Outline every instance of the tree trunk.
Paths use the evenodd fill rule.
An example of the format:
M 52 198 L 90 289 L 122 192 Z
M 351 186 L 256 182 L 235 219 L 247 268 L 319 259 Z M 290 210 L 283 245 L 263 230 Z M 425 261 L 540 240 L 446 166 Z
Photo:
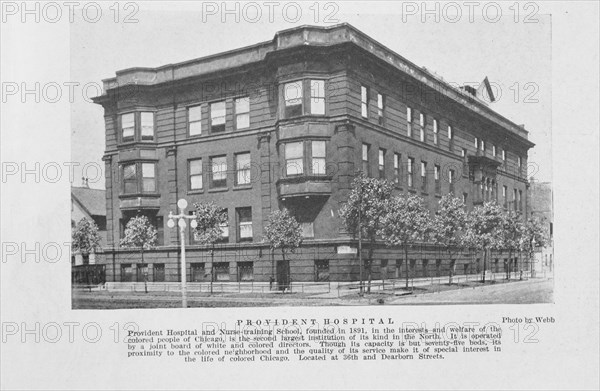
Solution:
M 289 291 L 290 285 L 290 275 L 289 260 L 286 260 L 285 256 L 285 252 L 283 248 L 282 249 L 282 256 L 283 262 L 285 269 L 285 275 L 286 277 L 285 282 L 283 286 L 283 290 L 284 294 L 287 288 Z
M 141 248 L 142 269 L 144 272 L 144 286 L 146 295 L 148 293 L 147 286 L 147 272 L 144 271 L 145 270 L 144 263 L 144 256 L 143 245 Z
M 214 248 L 212 248 L 208 251 L 210 251 L 211 259 L 211 276 L 210 289 L 210 293 L 213 294 L 213 290 L 214 274 Z
M 406 289 L 408 289 L 409 285 L 409 269 L 408 250 L 408 244 L 406 244 L 404 245 L 405 253 L 406 272 Z
M 509 255 L 508 259 L 507 270 L 507 280 L 510 280 L 511 269 L 512 259 L 512 250 L 509 250 L 508 256 Z
M 372 260 L 373 256 L 374 246 L 373 240 L 372 239 L 369 245 L 369 253 L 367 261 L 367 276 L 368 280 L 367 287 L 367 293 L 371 293 L 372 270 Z
M 486 277 L 486 272 L 487 254 L 487 250 L 488 249 L 484 248 L 484 252 L 483 267 L 483 276 L 482 281 L 485 285 Z

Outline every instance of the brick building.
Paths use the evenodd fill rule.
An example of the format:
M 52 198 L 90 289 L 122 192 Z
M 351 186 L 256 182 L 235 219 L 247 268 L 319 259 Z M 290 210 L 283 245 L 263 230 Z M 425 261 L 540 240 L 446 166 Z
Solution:
M 546 225 L 546 231 L 549 236 L 548 238 L 549 242 L 546 247 L 538 248 L 535 254 L 535 268 L 536 272 L 546 275 L 554 270 L 553 233 L 553 199 L 552 184 L 549 182 L 541 182 L 532 177 L 530 180 L 530 185 L 528 193 L 528 211 L 531 217 L 540 218 Z
M 190 234 L 187 256 L 189 281 L 205 281 L 213 273 L 217 281 L 280 279 L 279 255 L 262 242 L 263 227 L 272 211 L 286 206 L 302 223 L 305 245 L 291 258 L 291 274 L 293 281 L 357 280 L 359 273 L 355 241 L 344 231 L 338 213 L 350 190 L 351 182 L 358 170 L 394 181 L 397 192 L 412 192 L 422 195 L 432 210 L 441 196 L 450 192 L 462 197 L 470 207 L 489 199 L 526 213 L 526 170 L 528 149 L 532 147 L 525 129 L 491 110 L 472 88 L 454 88 L 423 68 L 417 66 L 346 23 L 330 27 L 300 27 L 278 32 L 272 41 L 177 64 L 153 68 L 133 68 L 115 72 L 117 76 L 103 81 L 105 93 L 94 101 L 103 106 L 106 129 L 106 200 L 108 240 L 106 251 L 107 281 L 134 281 L 142 273 L 138 253 L 119 248 L 118 243 L 127 220 L 137 214 L 147 215 L 158 228 L 160 246 L 146 256 L 151 281 L 179 281 L 178 230 L 166 227 L 169 211 L 177 212 L 176 201 L 184 197 L 190 205 L 199 201 L 213 201 L 227 209 L 229 225 L 223 227 L 223 239 L 212 252 L 195 244 Z M 425 245 L 413 249 L 407 263 L 399 251 L 381 245 L 375 252 L 374 278 L 397 278 L 406 266 L 414 276 L 447 274 L 448 265 L 436 248 Z M 473 273 L 479 270 L 479 262 L 466 255 L 459 260 L 456 273 Z

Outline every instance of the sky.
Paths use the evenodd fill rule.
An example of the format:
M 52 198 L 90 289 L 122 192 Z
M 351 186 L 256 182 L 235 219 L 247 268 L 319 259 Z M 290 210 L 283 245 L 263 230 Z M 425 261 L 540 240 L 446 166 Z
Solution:
M 508 10 L 508 2 L 499 15 L 495 9 L 469 8 L 445 9 L 443 3 L 429 3 L 433 13 L 424 16 L 420 2 L 384 2 L 294 3 L 291 7 L 279 2 L 272 9 L 257 1 L 253 7 L 239 3 L 237 13 L 234 3 L 228 4 L 233 13 L 224 13 L 220 2 L 198 3 L 182 2 L 166 5 L 161 4 L 135 3 L 138 8 L 124 9 L 122 3 L 118 14 L 107 8 L 97 23 L 89 23 L 80 18 L 71 23 L 70 48 L 71 81 L 79 84 L 71 109 L 72 160 L 82 167 L 87 164 L 91 188 L 105 188 L 104 178 L 94 167 L 105 167 L 101 160 L 104 150 L 104 124 L 102 107 L 91 102 L 89 98 L 100 93 L 101 80 L 115 76 L 115 71 L 132 67 L 154 67 L 188 60 L 271 40 L 278 31 L 306 24 L 325 26 L 347 22 L 417 65 L 436 73 L 447 81 L 461 85 L 480 82 L 487 76 L 496 89 L 498 100 L 489 107 L 518 124 L 524 124 L 536 146 L 529 152 L 529 174 L 543 181 L 552 181 L 551 156 L 551 48 L 551 15 L 537 14 L 532 9 Z M 132 12 L 136 23 L 123 23 L 124 18 Z M 531 23 L 523 23 L 528 15 Z M 435 4 L 443 4 L 436 11 Z

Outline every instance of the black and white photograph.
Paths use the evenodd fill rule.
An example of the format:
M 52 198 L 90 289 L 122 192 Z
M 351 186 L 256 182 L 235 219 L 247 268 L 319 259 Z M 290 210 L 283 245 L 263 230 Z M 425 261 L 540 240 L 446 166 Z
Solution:
M 598 80 L 599 6 L 593 2 L 440 2 L 436 1 L 312 2 L 165 1 L 147 2 L 3 2 L 2 7 L 2 389 L 577 389 L 598 388 Z M 38 380 L 13 371 L 22 360 L 45 361 L 53 357 L 66 361 L 41 368 Z M 446 371 L 453 373 L 446 379 L 424 379 L 420 371 Z M 497 373 L 478 377 L 477 372 L 498 364 Z M 78 372 L 67 379 L 54 378 L 54 372 Z M 162 368 L 184 376 L 170 382 Z M 145 370 L 144 380 L 127 376 Z M 211 372 L 215 375 L 201 384 L 197 380 Z M 331 374 L 313 376 L 318 367 Z M 411 374 L 400 380 L 393 372 Z M 278 375 L 260 376 L 265 369 Z

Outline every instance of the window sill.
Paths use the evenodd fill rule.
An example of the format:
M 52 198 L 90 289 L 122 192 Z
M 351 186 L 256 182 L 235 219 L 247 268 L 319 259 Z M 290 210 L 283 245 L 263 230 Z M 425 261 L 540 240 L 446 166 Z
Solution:
M 204 189 L 203 188 L 201 189 L 197 189 L 189 190 L 188 189 L 187 194 L 192 195 L 198 194 L 202 194 L 204 193 Z
M 410 188 L 409 186 L 408 191 L 411 193 L 415 193 L 416 195 L 417 191 L 417 190 L 413 188 Z
M 212 188 L 208 189 L 209 194 L 210 193 L 227 192 L 229 189 L 229 187 L 221 187 L 217 188 Z
M 252 185 L 240 185 L 236 186 L 233 186 L 232 190 L 235 191 L 245 190 L 249 190 L 252 189 Z
M 442 197 L 441 193 L 436 193 L 435 196 L 437 198 L 442 198 Z
M 148 197 L 154 197 L 158 198 L 162 196 L 161 195 L 160 193 L 129 193 L 125 194 L 119 194 L 119 198 L 129 198 Z
M 421 191 L 421 195 L 424 196 L 428 196 L 429 194 L 429 193 L 425 191 Z

